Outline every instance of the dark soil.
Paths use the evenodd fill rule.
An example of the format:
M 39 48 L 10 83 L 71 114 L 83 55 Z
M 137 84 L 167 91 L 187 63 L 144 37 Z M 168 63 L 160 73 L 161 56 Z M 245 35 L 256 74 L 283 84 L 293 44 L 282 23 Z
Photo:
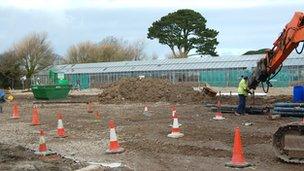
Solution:
M 84 166 L 80 163 L 76 163 L 73 161 L 68 159 L 62 158 L 62 157 L 58 155 L 44 156 L 39 156 L 35 155 L 33 151 L 27 149 L 21 146 L 13 146 L 5 144 L 0 144 L 0 149 L 1 153 L 0 158 L 0 170 L 21 170 L 19 171 L 27 170 L 36 171 L 40 170 L 53 171 L 65 171 L 78 169 Z
M 139 78 L 129 78 L 127 79 L 122 79 L 109 85 L 105 88 L 104 92 L 99 95 L 99 101 L 102 103 L 111 103 L 134 102 L 157 102 L 161 101 L 166 102 L 182 103 L 197 102 L 202 102 L 204 95 L 200 93 L 193 90 L 193 84 L 183 84 L 181 83 L 177 84 L 173 84 L 167 80 L 148 78 L 141 79 Z

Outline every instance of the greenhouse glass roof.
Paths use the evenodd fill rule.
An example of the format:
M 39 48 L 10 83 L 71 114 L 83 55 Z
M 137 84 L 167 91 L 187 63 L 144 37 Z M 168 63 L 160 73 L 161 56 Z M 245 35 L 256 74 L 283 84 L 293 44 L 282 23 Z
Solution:
M 214 69 L 218 69 L 241 68 L 250 68 L 255 67 L 256 63 L 263 55 L 247 55 L 245 56 L 232 56 L 212 57 L 208 56 L 202 57 L 197 57 L 178 59 L 147 60 L 143 61 L 132 61 L 112 62 L 92 63 L 80 64 L 76 64 L 58 65 L 52 66 L 40 72 L 39 75 L 46 73 L 49 68 L 52 68 L 58 72 L 61 72 L 66 74 L 89 73 L 105 73 L 120 72 L 153 71 L 181 70 L 191 70 Z M 304 65 L 304 57 L 296 54 L 292 54 L 287 58 L 283 64 L 285 66 L 297 66 Z

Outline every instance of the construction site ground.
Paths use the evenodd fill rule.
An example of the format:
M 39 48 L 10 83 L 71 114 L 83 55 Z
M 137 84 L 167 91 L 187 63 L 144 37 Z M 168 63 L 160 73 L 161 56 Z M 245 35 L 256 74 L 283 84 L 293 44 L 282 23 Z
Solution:
M 243 170 L 304 170 L 303 166 L 281 162 L 275 157 L 272 147 L 272 135 L 280 125 L 299 119 L 297 118 L 282 118 L 275 120 L 269 120 L 266 115 L 258 115 L 236 116 L 232 114 L 224 114 L 225 120 L 221 121 L 212 121 L 213 113 L 201 103 L 175 104 L 181 125 L 181 129 L 185 136 L 179 139 L 173 139 L 166 137 L 170 132 L 172 121 L 170 117 L 172 103 L 161 102 L 151 103 L 135 103 L 127 102 L 119 104 L 100 104 L 97 95 L 74 95 L 69 97 L 69 101 L 93 101 L 93 109 L 100 112 L 101 118 L 97 120 L 94 113 L 87 113 L 85 103 L 47 104 L 39 104 L 41 125 L 36 127 L 30 126 L 31 120 L 31 111 L 34 99 L 32 94 L 21 95 L 23 93 L 16 95 L 16 102 L 20 103 L 21 119 L 17 120 L 10 119 L 13 103 L 4 103 L 4 111 L 0 119 L 0 146 L 1 151 L 0 170 L 19 168 L 27 164 L 36 166 L 39 160 L 41 165 L 45 166 L 45 170 L 73 170 L 86 166 L 87 162 L 104 163 L 121 163 L 126 168 L 135 170 L 233 170 L 224 166 L 231 160 L 234 130 L 235 127 L 240 127 L 246 160 L 255 165 Z M 46 161 L 33 156 L 32 152 L 24 149 L 36 150 L 39 143 L 38 129 L 44 129 L 47 133 L 46 138 L 47 146 L 53 151 L 66 158 L 60 158 Z M 108 147 L 109 135 L 108 122 L 112 118 L 116 124 L 119 143 L 126 150 L 124 153 L 111 155 L 105 153 Z M 56 112 L 63 113 L 63 121 L 68 137 L 64 139 L 54 138 L 57 125 Z M 290 96 L 276 96 L 278 97 L 260 98 L 254 101 L 259 105 L 270 105 L 274 102 L 282 100 L 290 99 Z M 236 103 L 237 97 L 229 97 L 222 100 L 223 104 Z M 143 115 L 144 105 L 148 106 L 150 117 Z M 215 103 L 218 98 L 209 98 L 205 103 Z M 244 125 L 248 122 L 253 124 L 249 126 Z M 3 155 L 5 151 L 11 155 Z M 27 155 L 19 155 L 25 151 Z M 249 105 L 254 102 L 249 100 Z

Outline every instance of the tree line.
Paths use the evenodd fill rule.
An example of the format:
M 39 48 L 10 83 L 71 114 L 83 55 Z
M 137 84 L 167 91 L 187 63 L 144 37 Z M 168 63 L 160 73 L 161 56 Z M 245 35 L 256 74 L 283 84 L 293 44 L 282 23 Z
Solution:
M 71 46 L 67 51 L 66 57 L 61 57 L 60 55 L 56 54 L 48 38 L 46 33 L 38 33 L 34 32 L 29 34 L 0 55 L 0 87 L 21 87 L 21 77 L 25 78 L 25 86 L 29 87 L 31 78 L 41 70 L 56 63 L 59 64 L 66 64 L 89 63 L 102 62 L 119 61 L 142 60 L 148 57 L 144 52 L 144 42 L 139 40 L 131 43 L 125 40 L 113 37 L 107 37 L 96 43 L 89 41 L 81 42 Z M 62 62 L 58 62 L 59 59 Z
M 34 32 L 29 34 L 0 55 L 0 87 L 6 87 L 11 86 L 16 87 L 20 86 L 20 78 L 26 78 L 25 84 L 29 87 L 31 78 L 38 72 L 51 65 L 60 63 L 61 64 L 93 63 L 98 62 L 124 61 L 137 60 L 141 60 L 149 58 L 156 59 L 159 57 L 155 54 L 148 56 L 144 53 L 145 43 L 141 40 L 130 42 L 123 39 L 111 36 L 104 38 L 99 42 L 85 41 L 73 45 L 68 49 L 64 58 L 57 54 L 55 52 L 50 41 L 49 41 L 46 33 L 40 33 Z M 148 29 L 147 39 L 157 39 L 159 43 L 168 46 L 171 50 L 170 58 L 185 58 L 192 55 L 206 55 L 217 56 L 216 47 L 218 43 L 217 39 L 218 31 L 206 27 L 207 20 L 199 13 L 188 9 L 182 9 L 169 14 L 154 22 Z

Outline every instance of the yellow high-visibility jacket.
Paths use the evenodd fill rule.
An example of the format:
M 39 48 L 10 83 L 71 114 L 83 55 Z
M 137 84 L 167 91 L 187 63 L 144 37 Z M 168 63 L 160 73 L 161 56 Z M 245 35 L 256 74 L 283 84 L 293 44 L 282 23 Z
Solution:
M 238 94 L 241 95 L 247 96 L 248 94 L 248 89 L 249 91 L 248 86 L 248 82 L 244 79 L 242 79 L 239 83 L 238 90 Z

